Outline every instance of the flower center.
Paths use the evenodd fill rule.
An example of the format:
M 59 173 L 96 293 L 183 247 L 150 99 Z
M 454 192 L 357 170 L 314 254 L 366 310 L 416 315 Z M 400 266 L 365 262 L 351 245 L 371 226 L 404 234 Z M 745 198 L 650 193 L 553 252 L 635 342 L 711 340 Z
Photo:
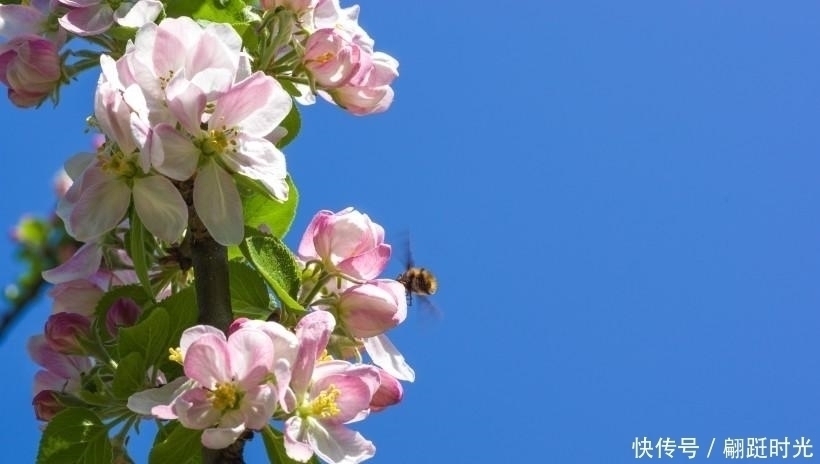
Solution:
M 100 166 L 103 171 L 120 178 L 129 179 L 134 177 L 138 172 L 138 168 L 135 163 L 135 157 L 127 155 L 118 150 L 114 150 L 110 155 L 99 155 Z
M 216 388 L 208 393 L 208 397 L 212 404 L 213 408 L 222 411 L 237 408 L 238 404 L 241 399 L 241 393 L 233 382 L 225 382 L 216 384 Z
M 326 52 L 322 54 L 315 58 L 315 61 L 319 63 L 320 65 L 326 63 L 330 61 L 334 58 L 334 54 L 331 52 Z
M 331 384 L 328 388 L 322 391 L 309 405 L 309 414 L 312 416 L 316 416 L 322 418 L 330 418 L 340 413 L 340 409 L 338 407 L 336 402 L 341 392 L 335 385 Z
M 220 130 L 213 129 L 208 131 L 206 136 L 201 140 L 200 147 L 202 153 L 206 156 L 218 156 L 229 150 L 235 152 L 237 143 L 234 138 L 237 130 L 233 129 L 224 128 Z

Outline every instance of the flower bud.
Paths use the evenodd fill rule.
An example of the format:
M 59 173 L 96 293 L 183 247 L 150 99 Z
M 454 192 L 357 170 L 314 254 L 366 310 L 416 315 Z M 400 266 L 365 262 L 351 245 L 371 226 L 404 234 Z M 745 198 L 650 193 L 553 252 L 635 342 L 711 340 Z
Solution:
M 396 326 L 406 318 L 407 310 L 404 285 L 394 280 L 376 280 L 366 284 L 356 285 L 347 289 L 339 296 L 338 307 L 339 317 L 351 335 L 358 338 L 365 338 L 379 335 Z
M 376 278 L 383 271 L 390 257 L 391 247 L 384 242 L 384 229 L 379 225 L 371 221 L 368 216 L 350 207 L 336 213 L 324 210 L 315 215 L 302 238 L 298 250 L 300 257 L 306 261 L 320 259 L 329 270 L 335 270 L 356 279 L 369 280 Z
M 132 300 L 128 298 L 120 298 L 110 307 L 106 315 L 106 329 L 113 338 L 118 334 L 119 329 L 123 327 L 130 327 L 136 323 L 141 313 L 141 308 Z
M 89 318 L 81 314 L 66 312 L 60 312 L 50 316 L 46 322 L 44 333 L 49 346 L 59 353 L 66 354 L 83 354 L 85 350 L 82 345 L 82 340 L 87 339 L 90 334 L 91 322 Z
M 29 35 L 12 38 L 8 43 L 0 45 L 0 81 L 9 88 L 8 95 L 13 104 L 19 107 L 31 107 L 39 104 L 54 91 L 60 81 L 61 75 L 61 64 L 57 46 L 52 42 L 39 36 Z
M 42 390 L 34 396 L 32 403 L 36 418 L 42 421 L 50 421 L 54 416 L 66 407 L 59 401 L 59 392 L 52 390 Z
M 376 412 L 380 411 L 401 401 L 403 397 L 403 388 L 400 382 L 394 377 L 386 372 L 382 369 L 378 369 L 380 383 L 379 387 L 372 397 L 370 404 L 371 411 Z

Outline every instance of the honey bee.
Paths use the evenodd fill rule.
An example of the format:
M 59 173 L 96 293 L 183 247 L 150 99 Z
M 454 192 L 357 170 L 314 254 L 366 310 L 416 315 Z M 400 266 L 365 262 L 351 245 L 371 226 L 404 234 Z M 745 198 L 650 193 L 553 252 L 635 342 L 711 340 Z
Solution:
M 414 264 L 408 241 L 404 248 L 405 271 L 397 276 L 396 280 L 404 286 L 406 290 L 407 305 L 412 307 L 413 296 L 417 296 L 425 312 L 438 316 L 441 316 L 438 310 L 428 297 L 436 293 L 438 286 L 438 281 L 432 272 L 423 267 L 419 267 Z

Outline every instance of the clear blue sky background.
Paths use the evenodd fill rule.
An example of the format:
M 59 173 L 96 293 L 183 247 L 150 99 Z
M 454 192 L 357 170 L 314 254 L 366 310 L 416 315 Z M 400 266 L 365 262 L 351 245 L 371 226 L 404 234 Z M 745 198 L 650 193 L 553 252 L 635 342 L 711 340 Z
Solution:
M 725 438 L 811 438 L 820 459 L 820 110 L 820 6 L 815 2 L 633 1 L 629 2 L 455 1 L 429 3 L 361 0 L 363 23 L 380 48 L 401 60 L 395 107 L 381 116 L 357 119 L 324 103 L 305 109 L 302 136 L 286 150 L 289 167 L 302 193 L 301 208 L 289 242 L 294 246 L 315 210 L 356 206 L 386 227 L 389 239 L 411 232 L 416 260 L 438 273 L 441 289 L 435 300 L 445 316 L 432 326 L 416 313 L 392 337 L 418 372 L 401 406 L 369 418 L 357 427 L 379 447 L 374 463 L 456 462 L 635 462 L 632 440 L 694 437 L 701 447 L 695 460 L 704 461 L 712 437 L 717 440 L 710 460 L 719 461 Z M 95 75 L 67 87 L 60 107 L 21 112 L 0 101 L 4 136 L 0 225 L 8 229 L 26 212 L 45 214 L 52 204 L 51 177 L 66 157 L 89 146 L 82 119 L 90 112 Z M 17 462 L 33 462 L 39 434 L 29 403 L 34 367 L 24 353 L 25 338 L 41 330 L 50 306 L 42 302 L 32 309 L 0 347 L 4 370 L 0 449 L 20 453 Z M 0 279 L 10 281 L 18 271 L 9 241 L 0 241 Z M 258 438 L 247 455 L 249 463 L 263 462 Z M 689 461 L 678 452 L 673 461 Z

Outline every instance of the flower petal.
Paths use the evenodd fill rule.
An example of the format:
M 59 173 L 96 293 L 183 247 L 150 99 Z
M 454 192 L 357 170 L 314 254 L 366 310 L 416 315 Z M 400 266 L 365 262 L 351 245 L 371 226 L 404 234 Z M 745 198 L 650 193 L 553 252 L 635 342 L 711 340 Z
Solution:
M 211 161 L 200 168 L 194 183 L 193 195 L 195 208 L 200 218 L 214 239 L 219 243 L 226 246 L 239 244 L 244 235 L 244 222 L 242 205 L 237 188 L 231 176 L 215 163 Z
M 361 434 L 342 425 L 336 425 L 322 424 L 324 427 L 311 427 L 308 437 L 310 444 L 320 458 L 329 463 L 339 464 L 358 463 L 373 457 L 375 453 L 375 447 L 372 442 L 364 438 Z
M 183 363 L 185 375 L 197 381 L 205 388 L 214 389 L 217 383 L 230 381 L 232 377 L 231 358 L 227 343 L 224 339 L 214 334 L 205 334 L 199 339 L 193 342 L 187 349 Z
M 162 240 L 171 243 L 178 241 L 186 227 L 188 222 L 188 209 L 179 191 L 167 178 L 160 176 L 149 176 L 142 178 L 135 179 L 133 187 L 133 198 L 136 211 L 148 230 Z
M 368 354 L 371 358 L 374 364 L 380 367 L 390 374 L 398 379 L 413 382 L 415 378 L 415 371 L 408 365 L 403 356 L 384 334 L 363 339 L 364 346 Z

